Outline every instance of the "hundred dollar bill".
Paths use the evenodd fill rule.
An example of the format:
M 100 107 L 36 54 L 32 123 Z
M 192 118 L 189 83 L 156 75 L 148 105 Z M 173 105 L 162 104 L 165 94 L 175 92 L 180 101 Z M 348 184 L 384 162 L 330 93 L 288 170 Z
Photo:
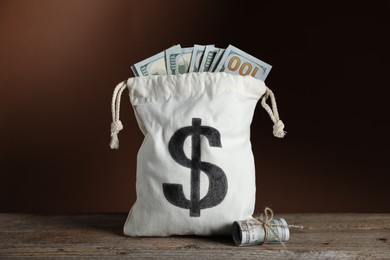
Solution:
M 221 49 L 223 48 L 219 49 L 212 62 L 208 71 L 210 72 L 214 72 L 224 53 L 225 49 Z
M 250 75 L 256 78 L 264 81 L 268 75 L 272 67 L 272 66 L 264 62 L 241 50 L 231 45 L 229 45 L 214 72 L 220 72 L 224 71 L 231 74 Z
M 195 44 L 193 48 L 192 57 L 191 55 L 191 60 L 188 73 L 189 72 L 197 72 L 199 71 L 199 67 L 201 63 L 205 50 L 206 46 L 202 45 L 197 45 Z
M 187 48 L 180 48 L 168 49 L 165 54 L 165 56 L 167 67 L 167 74 L 170 75 L 174 75 L 186 73 L 188 72 L 192 54 L 193 48 L 194 47 L 191 47 Z
M 134 76 L 138 77 L 139 76 L 133 64 L 131 67 L 132 73 L 133 71 Z
M 265 243 L 277 243 L 284 242 L 288 241 L 290 234 L 288 226 L 286 221 L 282 218 L 274 218 L 267 223 L 271 226 L 270 227 L 264 226 L 254 219 L 250 219 L 239 221 L 235 221 L 233 224 L 233 229 L 232 236 L 234 241 L 236 245 L 243 246 L 253 245 Z M 274 234 L 277 233 L 278 237 Z M 272 230 L 269 229 L 272 228 Z
M 199 67 L 199 72 L 208 72 L 213 61 L 220 49 L 221 48 L 218 48 L 213 45 L 209 45 L 205 48 L 203 56 L 202 61 Z
M 167 74 L 167 70 L 165 56 L 165 52 L 169 50 L 178 49 L 180 49 L 180 45 L 174 45 L 166 50 L 152 56 L 148 58 L 133 65 L 131 68 L 135 76 L 161 75 L 165 75 Z

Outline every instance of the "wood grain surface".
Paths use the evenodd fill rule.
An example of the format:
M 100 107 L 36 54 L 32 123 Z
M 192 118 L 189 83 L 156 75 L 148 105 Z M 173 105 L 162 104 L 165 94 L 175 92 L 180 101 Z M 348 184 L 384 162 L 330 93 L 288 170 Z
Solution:
M 189 259 L 293 259 L 390 259 L 390 214 L 285 214 L 275 216 L 285 218 L 288 224 L 303 225 L 304 229 L 291 229 L 291 236 L 285 247 L 279 244 L 268 244 L 245 247 L 235 246 L 231 237 L 207 237 L 185 236 L 135 238 L 124 236 L 122 230 L 127 214 L 52 215 L 8 214 L 2 213 L 0 217 L 0 259 L 20 259 L 34 257 L 40 259 L 56 259 L 65 257 L 78 259 L 89 258 L 122 258 Z

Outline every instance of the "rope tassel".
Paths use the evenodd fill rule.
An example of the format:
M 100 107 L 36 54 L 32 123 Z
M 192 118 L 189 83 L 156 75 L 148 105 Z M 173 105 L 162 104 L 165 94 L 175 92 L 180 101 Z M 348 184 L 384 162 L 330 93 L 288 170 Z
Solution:
M 113 149 L 118 149 L 119 147 L 119 140 L 118 135 L 119 133 L 123 128 L 122 122 L 119 119 L 120 109 L 120 105 L 121 95 L 123 91 L 126 87 L 127 86 L 125 81 L 117 85 L 114 91 L 112 99 L 112 120 L 113 120 L 111 124 L 111 135 L 110 148 Z
M 268 113 L 270 117 L 274 124 L 273 127 L 273 134 L 274 136 L 279 138 L 283 138 L 287 132 L 285 131 L 284 130 L 284 124 L 279 118 L 279 114 L 277 108 L 276 100 L 274 95 L 272 91 L 267 87 L 266 86 L 266 91 L 261 101 L 261 104 L 263 107 Z M 272 109 L 266 102 L 269 97 L 271 98 L 271 103 Z
M 116 121 L 111 123 L 111 137 L 110 148 L 113 149 L 118 149 L 119 147 L 119 143 L 118 134 L 123 128 L 123 126 L 120 120 Z

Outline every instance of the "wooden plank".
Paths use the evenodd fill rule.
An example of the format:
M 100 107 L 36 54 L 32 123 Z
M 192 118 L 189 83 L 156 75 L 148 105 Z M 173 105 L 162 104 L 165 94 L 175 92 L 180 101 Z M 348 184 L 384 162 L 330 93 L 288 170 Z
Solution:
M 192 259 L 237 259 L 260 258 L 270 259 L 293 258 L 324 259 L 337 258 L 354 259 L 358 258 L 379 259 L 390 259 L 390 214 L 288 214 L 277 216 L 285 218 L 289 224 L 304 225 L 304 230 L 291 229 L 291 236 L 285 247 L 281 245 L 264 245 L 245 247 L 236 247 L 229 236 L 219 237 L 174 236 L 170 237 L 134 238 L 124 236 L 122 232 L 123 225 L 126 219 L 126 214 L 55 215 L 7 214 L 0 214 L 0 259 L 12 257 L 21 259 L 32 257 L 51 259 L 56 259 L 60 257 L 67 257 L 80 259 L 89 257 L 102 258 L 125 258 Z

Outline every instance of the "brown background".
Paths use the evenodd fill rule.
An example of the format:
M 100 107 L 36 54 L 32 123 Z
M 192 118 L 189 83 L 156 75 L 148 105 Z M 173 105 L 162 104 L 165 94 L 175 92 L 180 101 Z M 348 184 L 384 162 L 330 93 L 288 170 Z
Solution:
M 135 199 L 135 185 L 136 153 L 144 137 L 138 128 L 127 94 L 122 97 L 121 119 L 125 129 L 120 133 L 121 150 L 109 151 L 111 94 L 116 84 L 132 75 L 130 66 L 174 44 L 185 46 L 214 43 L 220 47 L 225 47 L 230 43 L 273 65 L 266 83 L 276 94 L 280 112 L 288 133 L 284 140 L 272 137 L 272 123 L 260 105 L 256 109 L 252 127 L 252 141 L 257 170 L 257 211 L 268 205 L 278 212 L 390 212 L 389 193 L 390 180 L 389 167 L 389 141 L 388 98 L 390 60 L 389 49 L 390 9 L 388 1 L 341 4 L 336 2 L 258 1 L 130 1 L 76 0 L 68 1 L 30 0 L 2 0 L 0 7 L 0 211 L 53 213 L 76 212 L 127 212 Z

